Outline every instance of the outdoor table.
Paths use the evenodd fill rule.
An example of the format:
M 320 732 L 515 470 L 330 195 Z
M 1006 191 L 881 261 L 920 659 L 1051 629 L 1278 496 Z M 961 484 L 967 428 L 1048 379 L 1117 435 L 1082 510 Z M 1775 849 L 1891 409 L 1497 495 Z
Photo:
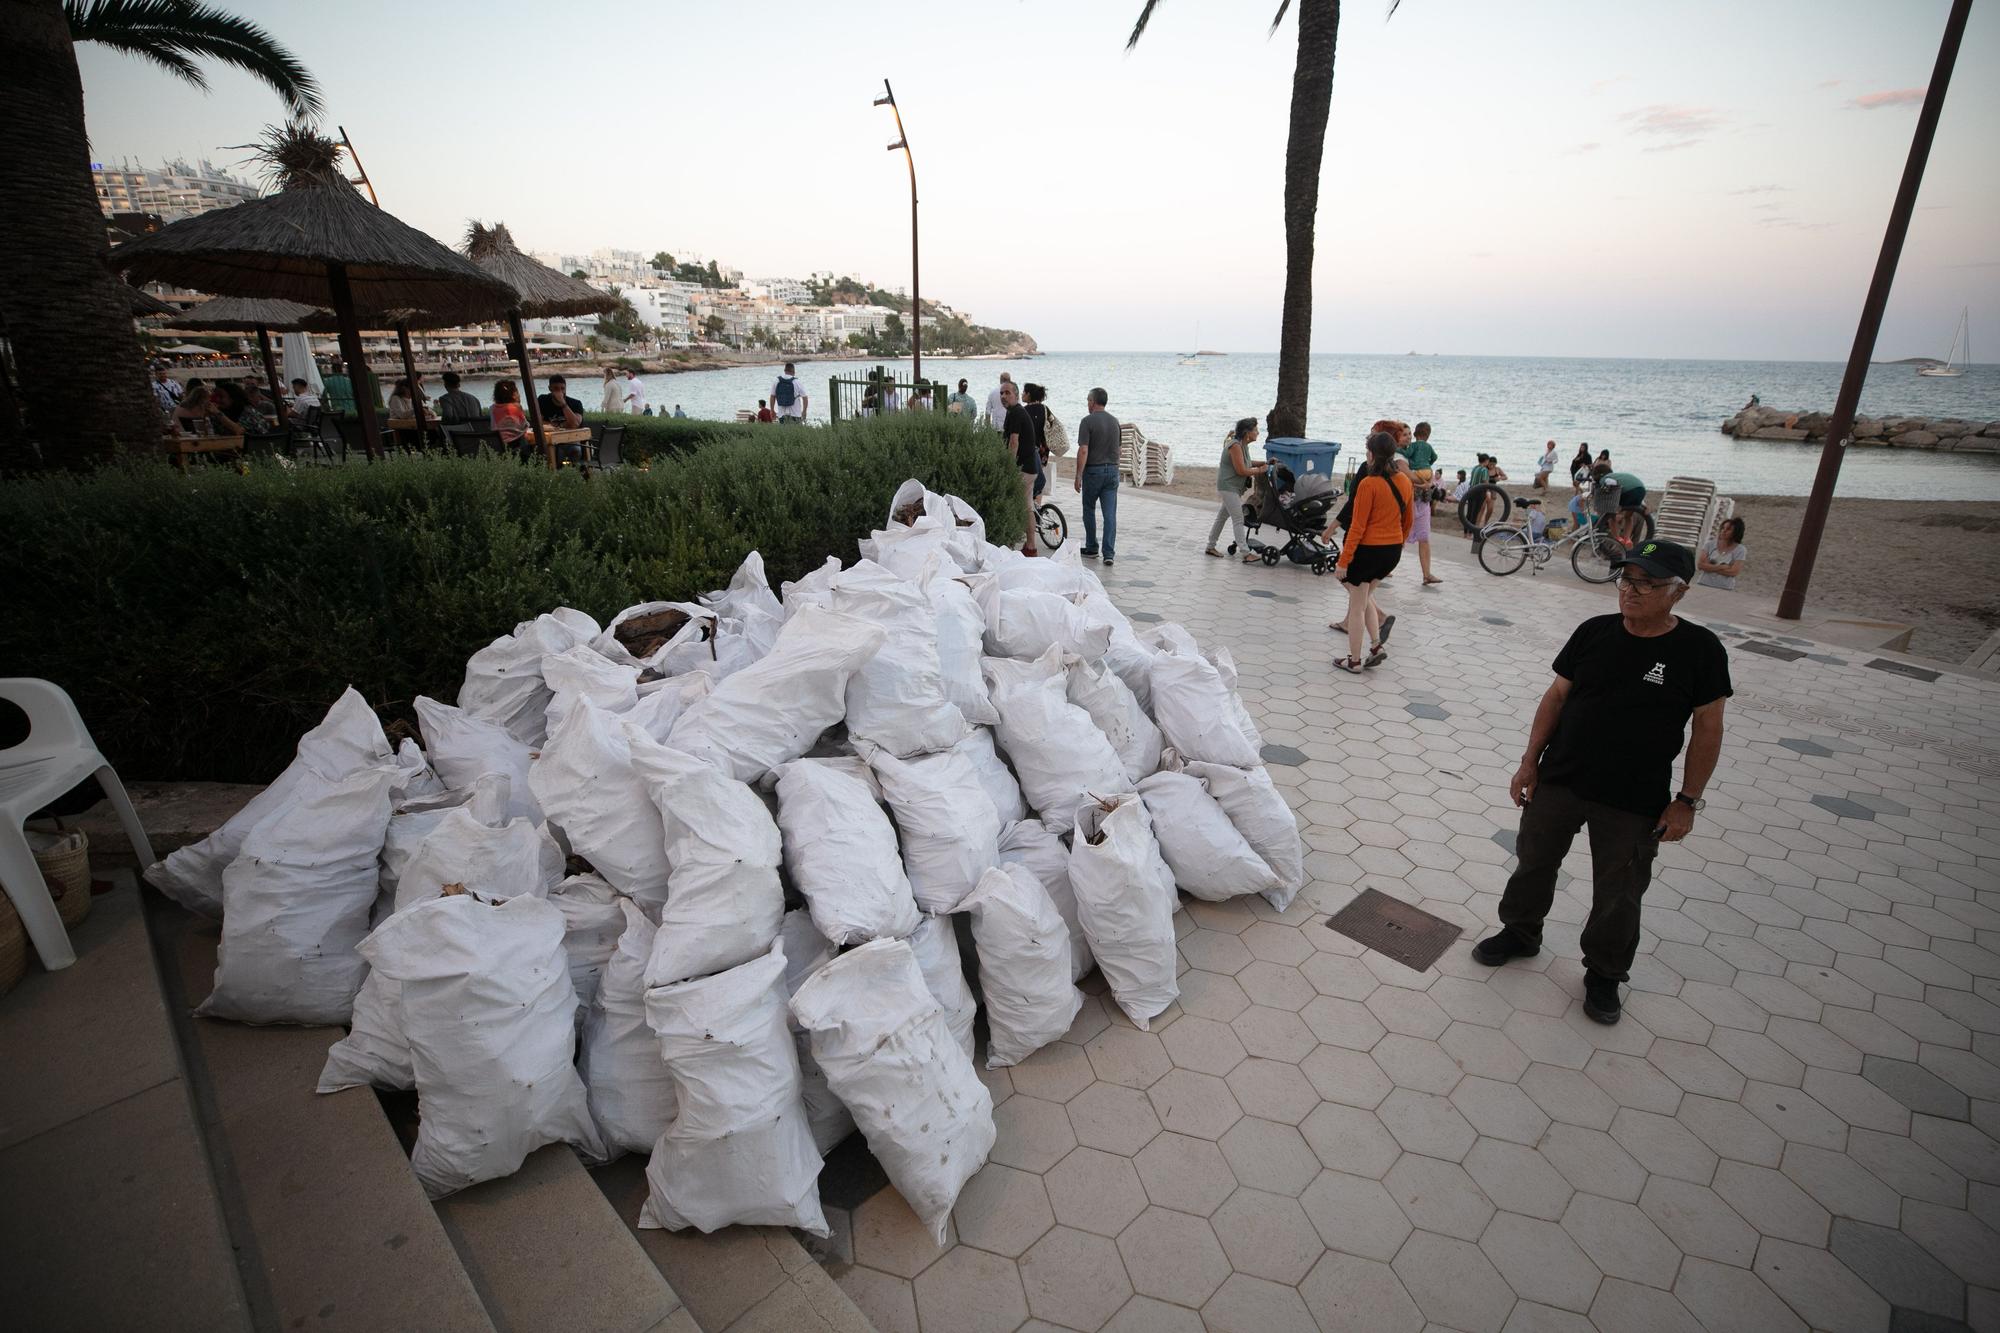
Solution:
M 232 452 L 242 452 L 245 442 L 242 436 L 218 436 L 210 437 L 170 434 L 163 439 L 165 449 L 173 458 L 179 469 L 184 473 L 188 471 L 188 456 L 193 455 Z

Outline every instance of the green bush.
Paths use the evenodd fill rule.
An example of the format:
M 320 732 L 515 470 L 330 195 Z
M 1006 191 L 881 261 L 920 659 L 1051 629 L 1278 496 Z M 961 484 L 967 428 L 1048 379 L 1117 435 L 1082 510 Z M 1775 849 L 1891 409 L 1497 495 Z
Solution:
M 504 460 L 426 456 L 338 468 L 199 468 L 185 478 L 156 463 L 0 484 L 0 574 L 9 589 L 7 616 L 0 618 L 0 673 L 47 677 L 72 693 L 99 744 L 129 778 L 267 781 L 288 761 L 297 740 L 350 682 L 389 720 L 410 718 L 416 694 L 455 699 L 466 657 L 522 620 L 564 604 L 604 620 L 638 600 L 684 600 L 723 586 L 746 553 L 761 550 L 774 588 L 834 555 L 854 560 L 856 540 L 883 523 L 895 486 L 912 475 L 975 504 L 996 543 L 1019 543 L 1025 523 L 1016 470 L 989 435 L 946 415 L 877 418 L 828 428 L 735 428 L 688 453 L 587 478 L 569 470 L 556 474 Z M 680 431 L 719 424 L 640 418 L 647 430 L 678 441 Z

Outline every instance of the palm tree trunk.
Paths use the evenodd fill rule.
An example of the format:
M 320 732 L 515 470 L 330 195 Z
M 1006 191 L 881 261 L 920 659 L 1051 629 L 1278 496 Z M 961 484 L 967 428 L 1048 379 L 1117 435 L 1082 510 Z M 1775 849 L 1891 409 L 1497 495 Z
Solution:
M 1268 432 L 1272 437 L 1300 437 L 1306 434 L 1310 363 L 1314 234 L 1321 165 L 1331 102 L 1340 0 L 1303 0 L 1298 11 L 1299 32 L 1285 170 L 1284 221 L 1286 240 L 1286 281 L 1282 306 L 1277 394 Z
M 81 467 L 110 456 L 119 447 L 156 448 L 160 426 L 123 285 L 107 266 L 108 238 L 91 179 L 80 76 L 61 0 L 0 0 L 0 158 L 17 167 L 0 248 L 0 320 L 10 337 L 24 419 L 0 418 L 0 442 L 14 466 L 37 444 L 44 465 Z

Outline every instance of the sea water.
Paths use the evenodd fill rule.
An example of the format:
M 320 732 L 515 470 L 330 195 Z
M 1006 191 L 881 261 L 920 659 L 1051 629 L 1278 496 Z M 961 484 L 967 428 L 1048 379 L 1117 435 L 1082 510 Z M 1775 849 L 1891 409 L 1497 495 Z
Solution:
M 1549 438 L 1566 464 L 1582 441 L 1610 451 L 1615 464 L 1658 488 L 1674 475 L 1709 477 L 1724 494 L 1806 494 L 1822 452 L 1818 444 L 1732 440 L 1717 428 L 1755 393 L 1766 407 L 1802 412 L 1832 410 L 1844 368 L 1840 363 L 1319 354 L 1311 358 L 1309 437 L 1343 443 L 1343 460 L 1358 454 L 1368 426 L 1378 418 L 1431 422 L 1442 468 L 1471 468 L 1475 452 L 1494 453 L 1515 482 L 1526 483 Z M 1046 387 L 1049 406 L 1072 428 L 1091 387 L 1105 388 L 1112 413 L 1172 446 L 1177 470 L 1213 469 L 1226 432 L 1242 417 L 1263 418 L 1275 399 L 1276 354 L 1242 354 L 1184 360 L 1175 354 L 1063 352 L 1016 360 L 925 358 L 925 377 L 954 387 L 962 376 L 982 409 L 1001 372 Z M 2000 457 L 1856 446 L 1844 458 L 1837 494 L 1871 498 L 2000 500 Z M 1911 365 L 1873 365 L 1862 396 L 1861 414 L 2000 421 L 2000 365 L 1973 366 L 1960 378 L 1919 378 Z M 771 395 L 776 365 L 641 376 L 655 413 L 680 405 L 690 416 L 727 419 Z M 827 418 L 829 377 L 859 377 L 875 362 L 799 360 L 798 373 L 814 420 Z M 592 410 L 601 398 L 601 376 L 581 370 L 570 381 L 575 398 Z M 880 363 L 907 379 L 909 361 Z M 466 384 L 488 400 L 491 379 Z

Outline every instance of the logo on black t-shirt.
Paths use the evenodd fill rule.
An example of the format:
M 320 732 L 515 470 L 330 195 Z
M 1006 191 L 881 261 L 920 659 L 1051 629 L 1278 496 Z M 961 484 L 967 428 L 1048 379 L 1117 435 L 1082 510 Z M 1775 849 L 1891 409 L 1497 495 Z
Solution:
M 1664 684 L 1665 662 L 1656 662 L 1653 667 L 1641 678 L 1645 683 Z

